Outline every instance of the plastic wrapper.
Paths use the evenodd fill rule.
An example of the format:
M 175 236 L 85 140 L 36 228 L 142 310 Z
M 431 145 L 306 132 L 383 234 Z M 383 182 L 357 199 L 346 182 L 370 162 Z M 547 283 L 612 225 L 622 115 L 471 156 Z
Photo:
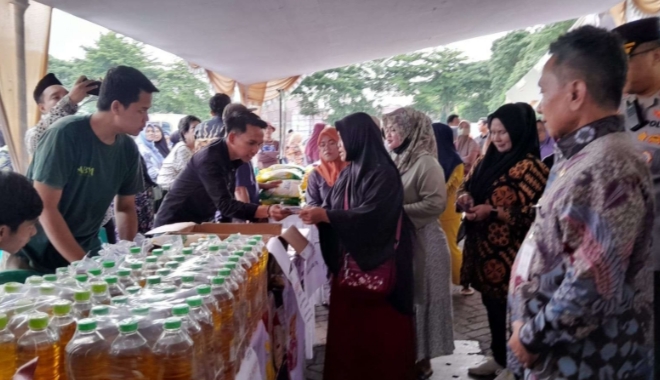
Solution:
M 276 169 L 268 168 L 260 171 L 256 178 L 259 183 L 264 183 L 273 181 L 284 180 L 302 180 L 304 174 L 304 170 L 292 169 Z

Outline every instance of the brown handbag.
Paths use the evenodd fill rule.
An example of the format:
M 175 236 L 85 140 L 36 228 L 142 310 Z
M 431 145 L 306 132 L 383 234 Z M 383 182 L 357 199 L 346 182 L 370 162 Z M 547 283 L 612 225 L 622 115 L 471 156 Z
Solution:
M 338 282 L 340 287 L 359 293 L 364 297 L 373 298 L 381 298 L 389 295 L 393 291 L 396 279 L 396 274 L 395 257 L 389 259 L 375 269 L 368 271 L 363 271 L 348 252 L 344 252 L 343 264 L 338 277 Z M 402 226 L 402 213 L 398 220 L 394 249 L 397 249 L 399 244 Z M 344 200 L 344 210 L 348 210 L 348 190 L 346 190 Z

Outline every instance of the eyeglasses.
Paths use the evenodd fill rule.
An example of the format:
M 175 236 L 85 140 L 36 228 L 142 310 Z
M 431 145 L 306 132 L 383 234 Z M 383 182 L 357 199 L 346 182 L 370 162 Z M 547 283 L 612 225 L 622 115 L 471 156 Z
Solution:
M 655 47 L 644 51 L 632 53 L 628 55 L 629 59 L 634 57 L 635 56 L 636 56 L 648 53 L 658 49 L 659 47 Z

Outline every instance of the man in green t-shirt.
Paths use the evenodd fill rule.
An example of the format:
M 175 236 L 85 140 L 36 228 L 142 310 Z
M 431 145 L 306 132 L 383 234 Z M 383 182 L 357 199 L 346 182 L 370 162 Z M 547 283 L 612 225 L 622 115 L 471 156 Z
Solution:
M 117 227 L 120 239 L 133 240 L 137 232 L 137 218 L 134 195 L 142 190 L 141 170 L 137 146 L 130 136 L 137 136 L 148 120 L 148 111 L 152 103 L 152 93 L 159 90 L 139 71 L 131 67 L 119 66 L 109 70 L 101 86 L 96 113 L 86 116 L 70 116 L 60 119 L 46 132 L 35 153 L 28 175 L 43 201 L 44 207 L 37 234 L 20 254 L 25 256 L 35 270 L 46 273 L 81 259 L 88 253 L 94 254 L 102 247 L 98 235 L 105 212 L 114 198 Z

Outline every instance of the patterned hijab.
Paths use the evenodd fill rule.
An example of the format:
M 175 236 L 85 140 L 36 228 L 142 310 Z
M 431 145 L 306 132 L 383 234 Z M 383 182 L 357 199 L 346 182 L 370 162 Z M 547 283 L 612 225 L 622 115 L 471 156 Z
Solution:
M 410 107 L 403 107 L 383 116 L 383 125 L 386 132 L 391 129 L 400 136 L 403 142 L 401 146 L 392 151 L 391 155 L 400 173 L 404 174 L 414 165 L 419 158 L 425 155 L 430 155 L 437 157 L 437 147 L 432 125 L 431 119 L 423 113 Z
M 330 187 L 333 187 L 341 172 L 349 163 L 342 161 L 339 156 L 333 161 L 325 161 L 322 157 L 320 158 L 321 164 L 316 169 Z M 336 128 L 329 126 L 323 129 L 319 134 L 317 140 L 318 146 L 323 138 L 326 136 L 337 143 L 339 143 L 340 139 Z

